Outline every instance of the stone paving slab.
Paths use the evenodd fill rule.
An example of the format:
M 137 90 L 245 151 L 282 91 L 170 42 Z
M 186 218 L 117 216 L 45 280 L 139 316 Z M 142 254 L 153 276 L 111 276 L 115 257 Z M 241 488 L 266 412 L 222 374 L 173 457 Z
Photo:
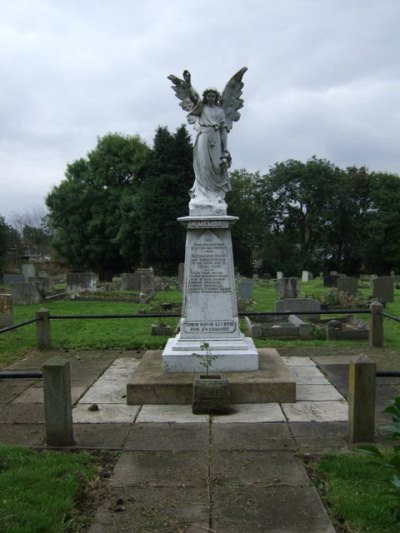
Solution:
M 293 365 L 288 367 L 290 373 L 296 381 L 296 385 L 303 384 L 315 385 L 322 384 L 328 385 L 330 384 L 326 377 L 315 367 L 306 365 L 302 366 L 297 366 Z
M 17 425 L 32 424 L 36 424 L 44 423 L 44 404 L 33 404 L 28 406 L 25 404 L 20 404 L 13 403 L 9 404 L 2 404 L 0 410 L 0 423 L 12 423 Z
M 295 443 L 293 438 L 286 423 L 250 423 L 246 424 L 238 423 L 232 424 L 212 424 L 211 429 L 211 438 L 212 446 L 217 450 L 261 450 L 295 450 Z
M 114 473 L 110 481 L 110 486 L 114 487 L 141 486 L 145 485 L 153 487 L 207 487 L 208 471 L 208 460 L 207 449 L 200 451 L 170 451 L 126 451 L 119 460 L 114 470 Z
M 212 532 L 209 528 L 209 500 L 206 488 L 176 487 L 171 491 L 171 487 L 161 488 L 135 487 L 134 492 L 129 488 L 112 488 L 109 500 L 98 510 L 93 525 L 89 528 L 89 533 L 183 533 L 203 533 Z
M 123 381 L 118 381 L 98 380 L 80 400 L 83 403 L 126 403 L 126 386 Z
M 76 424 L 73 429 L 73 433 L 77 448 L 78 447 L 104 449 L 121 449 L 123 448 L 129 432 L 130 424 L 123 424 L 114 423 L 110 424 Z
M 283 362 L 284 362 L 286 366 L 309 366 L 314 367 L 318 366 L 316 364 L 311 358 L 307 357 L 286 356 L 282 356 L 281 358 Z
M 43 388 L 31 387 L 19 395 L 13 402 L 15 404 L 19 403 L 22 404 L 27 404 L 44 403 L 44 399 Z M 85 393 L 87 387 L 77 387 L 71 386 L 71 399 L 72 403 L 77 402 L 81 396 Z
M 27 389 L 34 384 L 34 381 L 22 379 L 8 379 L 4 380 L 0 380 L 0 402 L 5 403 L 13 401 L 14 399 Z
M 136 423 L 131 429 L 125 443 L 125 450 L 152 451 L 156 450 L 163 451 L 200 450 L 207 449 L 209 441 L 209 422 L 201 424 L 195 424 L 191 423 L 187 424 L 145 423 L 144 424 Z
M 296 486 L 310 483 L 300 458 L 296 456 L 291 452 L 271 451 L 267 452 L 263 451 L 219 451 L 211 454 L 211 463 L 210 467 L 212 483 L 213 487 L 226 484 L 239 486 L 246 486 L 265 487 L 285 485 L 286 486 Z
M 296 397 L 297 401 L 321 401 L 343 400 L 343 397 L 337 389 L 333 386 L 329 384 L 316 385 L 302 384 L 297 384 L 296 391 Z
M 45 428 L 44 424 L 39 424 L 35 423 L 29 424 L 19 424 L 1 423 L 1 433 L 0 440 L 2 445 L 18 446 L 25 447 L 36 447 L 44 444 L 45 440 Z
M 302 401 L 296 402 L 296 404 L 282 404 L 282 408 L 288 421 L 291 422 L 308 422 L 313 421 L 318 422 L 341 421 L 348 421 L 348 406 L 346 401 L 342 400 L 340 401 L 310 402 Z
M 91 424 L 116 423 L 128 423 L 133 424 L 141 407 L 139 406 L 130 406 L 123 404 L 106 404 L 104 403 L 96 405 L 98 410 L 91 410 L 92 404 L 79 403 L 73 410 L 73 423 L 78 424 L 82 423 Z
M 137 423 L 143 423 L 147 422 L 156 423 L 164 422 L 169 423 L 208 423 L 209 418 L 208 415 L 194 415 L 192 412 L 192 405 L 143 405 L 137 418 Z
M 239 487 L 227 484 L 221 487 L 216 487 L 213 492 L 213 530 L 219 533 L 267 533 L 336 533 L 315 488 L 311 487 L 297 487 L 277 486 L 268 488 L 247 486 Z
M 279 404 L 275 403 L 263 403 L 259 404 L 235 404 L 231 406 L 231 412 L 227 415 L 213 415 L 213 424 L 240 423 L 252 423 L 275 422 L 283 422 L 286 420 Z

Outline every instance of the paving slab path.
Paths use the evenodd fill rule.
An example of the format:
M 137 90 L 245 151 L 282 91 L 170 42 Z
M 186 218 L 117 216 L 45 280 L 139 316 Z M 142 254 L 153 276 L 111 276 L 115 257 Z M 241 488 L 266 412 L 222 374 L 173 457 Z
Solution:
M 306 352 L 286 350 L 283 354 L 297 382 L 298 400 L 295 404 L 264 404 L 236 405 L 229 416 L 213 417 L 192 414 L 189 406 L 127 406 L 123 381 L 139 361 L 135 352 L 70 352 L 65 354 L 71 361 L 71 384 L 74 400 L 74 428 L 75 448 L 92 449 L 116 449 L 122 452 L 109 483 L 109 494 L 96 514 L 90 533 L 141 532 L 191 533 L 196 532 L 240 533 L 255 532 L 282 533 L 331 533 L 335 531 L 317 492 L 310 481 L 302 460 L 303 456 L 347 447 L 347 424 L 346 405 L 348 365 L 360 350 L 320 355 L 317 350 L 307 349 Z M 45 447 L 42 383 L 39 379 L 17 380 L 0 380 L 0 443 L 41 448 Z M 385 420 L 382 413 L 389 400 L 400 391 L 400 379 L 386 379 L 378 381 L 377 400 L 377 427 Z M 34 355 L 13 365 L 13 369 L 38 370 L 53 353 Z M 381 368 L 398 368 L 399 355 L 394 353 L 387 367 L 387 353 L 379 352 Z M 89 410 L 93 403 L 98 404 L 99 410 Z

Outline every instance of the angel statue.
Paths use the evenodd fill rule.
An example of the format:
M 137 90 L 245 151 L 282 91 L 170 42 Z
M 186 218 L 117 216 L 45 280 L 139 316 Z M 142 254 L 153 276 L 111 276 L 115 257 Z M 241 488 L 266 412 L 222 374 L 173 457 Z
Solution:
M 189 208 L 191 215 L 226 215 L 225 193 L 230 189 L 228 171 L 231 164 L 231 158 L 227 144 L 227 138 L 233 122 L 239 120 L 240 116 L 239 109 L 244 105 L 241 97 L 243 85 L 242 78 L 248 67 L 243 67 L 227 83 L 221 95 L 217 89 L 213 87 L 206 88 L 201 99 L 191 84 L 191 75 L 186 69 L 183 73 L 183 80 L 171 74 L 168 79 L 172 81 L 172 87 L 178 97 L 181 101 L 180 106 L 188 112 L 187 119 L 190 124 L 194 124 L 194 128 L 197 133 L 194 147 L 193 162 L 195 181 L 189 192 L 191 198 Z

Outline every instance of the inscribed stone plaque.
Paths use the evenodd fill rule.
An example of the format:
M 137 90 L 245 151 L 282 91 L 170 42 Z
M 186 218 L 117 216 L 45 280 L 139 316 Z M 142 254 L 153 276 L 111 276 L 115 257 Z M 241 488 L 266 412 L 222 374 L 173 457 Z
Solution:
M 231 256 L 231 248 L 215 232 L 207 230 L 191 243 L 187 259 L 188 265 L 186 284 L 186 301 L 185 318 L 182 323 L 181 336 L 191 336 L 206 337 L 238 333 L 238 321 L 233 318 L 237 316 L 233 268 L 233 262 Z

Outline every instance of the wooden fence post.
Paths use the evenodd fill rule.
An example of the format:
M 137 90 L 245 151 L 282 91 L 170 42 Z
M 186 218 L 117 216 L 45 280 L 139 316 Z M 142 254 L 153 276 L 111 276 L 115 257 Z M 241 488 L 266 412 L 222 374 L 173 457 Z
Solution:
M 375 406 L 376 384 L 376 364 L 364 356 L 360 356 L 355 362 L 350 364 L 349 375 L 349 439 L 351 443 L 362 442 L 371 442 L 374 440 L 375 428 Z
M 380 302 L 375 301 L 371 303 L 370 308 L 371 315 L 370 316 L 369 339 L 369 343 L 370 347 L 382 347 L 384 343 L 384 327 L 383 322 L 384 318 L 381 314 L 384 308 Z
M 36 318 L 39 320 L 36 322 L 37 328 L 36 327 L 37 337 L 37 345 L 39 350 L 46 350 L 51 348 L 51 343 L 50 320 L 50 312 L 46 309 L 43 308 L 36 312 Z
M 70 378 L 70 366 L 69 361 L 61 357 L 57 356 L 47 361 L 43 367 L 45 422 L 46 426 L 47 444 L 54 446 L 67 446 L 75 444 L 73 437 L 72 408 Z

